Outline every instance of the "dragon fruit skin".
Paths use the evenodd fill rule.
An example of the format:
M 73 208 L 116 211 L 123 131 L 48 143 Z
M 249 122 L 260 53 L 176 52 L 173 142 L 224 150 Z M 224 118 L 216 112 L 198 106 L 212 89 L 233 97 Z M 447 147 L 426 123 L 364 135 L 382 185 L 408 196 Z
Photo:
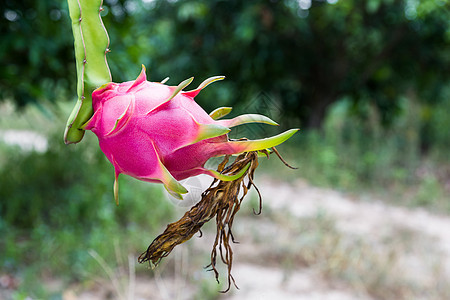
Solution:
M 232 126 L 253 122 L 275 125 L 278 124 L 264 116 L 249 114 L 226 120 L 214 120 L 230 112 L 231 108 L 220 108 L 209 115 L 195 102 L 194 97 L 207 85 L 225 77 L 213 77 L 206 80 L 196 89 L 189 91 L 181 91 L 189 84 L 193 78 L 184 81 L 175 87 L 146 80 L 144 65 L 141 72 L 136 80 L 118 84 L 111 82 L 95 90 L 92 95 L 94 113 L 91 119 L 82 128 L 91 131 L 98 136 L 100 148 L 115 168 L 115 181 L 114 188 L 116 203 L 118 199 L 118 175 L 123 173 L 141 180 L 152 182 L 162 182 L 171 194 L 181 199 L 181 194 L 188 192 L 178 181 L 198 174 L 207 174 L 222 180 L 235 180 L 245 173 L 246 167 L 239 174 L 228 176 L 203 168 L 206 161 L 212 157 L 266 149 L 278 145 L 292 136 L 299 129 L 292 129 L 276 136 L 260 140 L 229 141 L 227 134 Z

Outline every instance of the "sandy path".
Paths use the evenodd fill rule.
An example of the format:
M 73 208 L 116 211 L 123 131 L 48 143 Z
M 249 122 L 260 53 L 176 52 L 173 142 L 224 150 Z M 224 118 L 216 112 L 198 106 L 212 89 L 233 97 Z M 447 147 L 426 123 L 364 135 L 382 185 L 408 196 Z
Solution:
M 275 209 L 285 209 L 299 218 L 313 216 L 320 212 L 327 214 L 336 220 L 337 227 L 344 232 L 357 235 L 376 240 L 387 236 L 396 228 L 408 228 L 419 233 L 427 235 L 435 241 L 435 246 L 443 252 L 445 259 L 444 264 L 449 275 L 450 273 L 450 217 L 437 215 L 420 208 L 411 209 L 388 205 L 381 201 L 374 200 L 366 201 L 360 198 L 350 197 L 337 191 L 313 187 L 301 180 L 297 180 L 293 185 L 264 178 L 259 185 L 261 191 L 264 195 L 265 204 Z

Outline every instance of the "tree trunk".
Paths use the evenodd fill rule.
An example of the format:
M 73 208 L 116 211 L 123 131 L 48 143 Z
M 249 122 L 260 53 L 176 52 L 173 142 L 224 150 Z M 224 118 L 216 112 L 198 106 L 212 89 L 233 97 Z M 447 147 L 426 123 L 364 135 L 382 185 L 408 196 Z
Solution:
M 324 120 L 326 117 L 327 111 L 330 105 L 331 104 L 336 101 L 337 95 L 333 92 L 331 93 L 318 93 L 312 96 L 309 102 L 310 110 L 308 114 L 304 117 L 304 121 L 307 128 L 314 129 L 320 129 Z

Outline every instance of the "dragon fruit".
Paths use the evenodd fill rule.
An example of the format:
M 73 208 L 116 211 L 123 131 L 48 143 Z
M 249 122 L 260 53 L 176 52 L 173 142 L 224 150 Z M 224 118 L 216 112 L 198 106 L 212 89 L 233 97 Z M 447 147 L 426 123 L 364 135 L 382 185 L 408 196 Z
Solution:
M 228 176 L 204 167 L 207 160 L 212 157 L 266 149 L 278 145 L 292 136 L 299 129 L 292 129 L 271 138 L 251 141 L 247 140 L 229 141 L 227 134 L 231 127 L 246 123 L 255 122 L 279 125 L 265 116 L 253 114 L 242 115 L 233 119 L 217 120 L 230 112 L 231 108 L 218 108 L 209 115 L 195 102 L 194 97 L 205 87 L 211 83 L 224 78 L 220 76 L 207 79 L 194 90 L 182 91 L 194 78 L 187 79 L 177 86 L 170 86 L 160 83 L 147 81 L 144 65 L 142 71 L 135 81 L 120 83 L 108 83 L 95 90 L 92 95 L 94 114 L 82 129 L 91 130 L 98 138 L 100 148 L 115 168 L 114 196 L 118 204 L 118 176 L 122 173 L 144 181 L 163 183 L 168 192 L 180 199 L 187 190 L 177 181 L 200 174 L 207 174 L 224 181 L 237 179 L 244 174 L 248 166 L 235 175 Z

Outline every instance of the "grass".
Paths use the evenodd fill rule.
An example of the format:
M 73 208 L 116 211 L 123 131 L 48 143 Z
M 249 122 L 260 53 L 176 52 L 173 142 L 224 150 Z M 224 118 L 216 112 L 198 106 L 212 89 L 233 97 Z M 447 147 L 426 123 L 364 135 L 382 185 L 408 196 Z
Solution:
M 49 138 L 48 152 L 25 151 L 0 143 L 0 254 L 0 273 L 10 274 L 19 280 L 20 285 L 13 295 L 13 299 L 61 297 L 62 290 L 47 291 L 36 278 L 44 280 L 59 278 L 63 287 L 75 282 L 89 281 L 98 274 L 107 274 L 126 267 L 129 253 L 136 257 L 167 224 L 173 221 L 174 208 L 159 186 L 140 182 L 124 176 L 120 179 L 120 206 L 116 207 L 112 196 L 113 168 L 99 150 L 94 136 L 88 133 L 81 144 L 69 146 L 62 145 L 62 134 L 68 110 L 64 107 L 29 107 L 18 113 L 8 103 L 0 106 L 0 129 L 34 130 Z M 380 127 L 375 108 L 367 108 L 369 122 L 351 115 L 349 103 L 342 101 L 332 108 L 322 131 L 301 131 L 279 149 L 288 162 L 300 168 L 296 172 L 288 169 L 274 156 L 268 161 L 261 159 L 260 174 L 267 173 L 287 181 L 303 177 L 315 185 L 330 187 L 360 193 L 375 193 L 397 204 L 409 206 L 421 206 L 439 212 L 450 212 L 448 177 L 450 164 L 443 150 L 448 146 L 448 138 L 442 130 L 446 125 L 444 116 L 437 116 L 431 131 L 438 142 L 424 154 L 421 149 L 420 135 L 421 123 L 415 116 L 420 113 L 421 107 L 411 105 L 389 130 Z M 433 299 L 438 297 L 449 298 L 449 292 L 439 266 L 430 266 L 433 286 L 426 282 L 412 284 L 397 267 L 403 254 L 413 253 L 415 241 L 408 240 L 409 232 L 399 230 L 396 241 L 385 241 L 380 248 L 373 248 L 368 239 L 359 239 L 346 236 L 337 230 L 334 223 L 325 216 L 299 220 L 276 216 L 274 211 L 266 209 L 262 212 L 286 229 L 291 237 L 289 241 L 278 241 L 276 249 L 271 248 L 261 255 L 269 260 L 283 261 L 284 266 L 307 266 L 316 268 L 327 277 L 345 282 L 356 290 L 361 290 L 379 298 L 407 299 L 408 293 Z M 209 278 L 200 282 L 198 293 L 214 300 L 219 287 Z M 257 208 L 257 198 L 245 199 L 253 208 Z M 117 243 L 125 260 L 117 258 Z M 259 237 L 261 244 L 267 243 L 264 237 Z M 107 263 L 99 263 L 99 257 Z
M 13 277 L 18 283 L 18 287 L 11 290 L 0 290 L 0 298 L 13 299 L 60 299 L 69 286 L 87 287 L 100 280 L 107 286 L 112 286 L 111 293 L 119 299 L 133 299 L 133 276 L 158 276 L 143 265 L 133 270 L 130 258 L 135 259 L 165 227 L 168 223 L 174 220 L 175 208 L 160 185 L 145 183 L 126 176 L 120 176 L 120 205 L 116 206 L 113 195 L 113 168 L 100 151 L 95 137 L 88 132 L 81 144 L 65 146 L 62 137 L 66 113 L 59 114 L 59 109 L 52 107 L 51 118 L 44 117 L 40 109 L 31 106 L 17 113 L 10 104 L 2 104 L 0 111 L 0 130 L 16 129 L 38 131 L 48 139 L 48 150 L 44 152 L 22 151 L 20 147 L 7 145 L 0 141 L 0 214 L 0 254 L 0 276 L 6 274 Z M 200 294 L 208 295 L 213 300 L 217 295 L 211 291 L 218 286 L 210 277 L 198 281 Z M 175 264 L 169 260 L 169 265 Z
M 447 149 L 450 145 L 450 137 L 444 133 L 450 124 L 441 117 L 427 125 L 418 117 L 424 108 L 410 100 L 405 100 L 403 111 L 390 127 L 382 127 L 377 117 L 377 110 L 373 107 L 365 107 L 366 115 L 360 116 L 352 114 L 352 107 L 350 102 L 343 100 L 338 102 L 330 109 L 322 130 L 301 131 L 285 144 L 278 148 L 287 161 L 299 169 L 295 171 L 286 168 L 274 157 L 267 161 L 261 159 L 262 170 L 268 173 L 276 172 L 275 176 L 287 181 L 292 181 L 300 177 L 317 186 L 333 188 L 349 192 L 374 194 L 379 198 L 398 205 L 413 207 L 424 207 L 434 212 L 450 214 L 450 184 L 450 162 Z M 419 133 L 429 127 L 434 127 L 436 140 L 427 145 L 427 150 L 423 150 L 425 142 Z M 444 103 L 437 111 L 450 109 L 450 103 Z
M 102 269 L 89 252 L 90 248 L 114 267 L 116 259 L 114 241 L 118 243 L 123 253 L 131 253 L 136 256 L 145 249 L 154 237 L 170 219 L 173 213 L 173 206 L 167 199 L 160 186 L 141 182 L 121 175 L 120 182 L 120 206 L 115 205 L 112 188 L 114 179 L 113 168 L 99 150 L 95 138 L 88 133 L 81 144 L 67 146 L 62 143 L 62 130 L 65 122 L 55 114 L 53 120 L 45 118 L 34 107 L 29 107 L 17 119 L 14 112 L 9 118 L 2 115 L 1 129 L 15 129 L 38 130 L 46 123 L 50 126 L 42 130 L 49 140 L 47 152 L 23 151 L 0 143 L 0 215 L 0 233 L 2 237 L 0 244 L 0 265 L 1 273 L 10 274 L 20 282 L 15 298 L 25 295 L 35 298 L 48 298 L 60 295 L 61 290 L 55 292 L 47 291 L 40 282 L 57 277 L 63 285 L 88 279 L 93 274 L 101 274 Z M 2 114 L 10 108 L 6 107 Z

